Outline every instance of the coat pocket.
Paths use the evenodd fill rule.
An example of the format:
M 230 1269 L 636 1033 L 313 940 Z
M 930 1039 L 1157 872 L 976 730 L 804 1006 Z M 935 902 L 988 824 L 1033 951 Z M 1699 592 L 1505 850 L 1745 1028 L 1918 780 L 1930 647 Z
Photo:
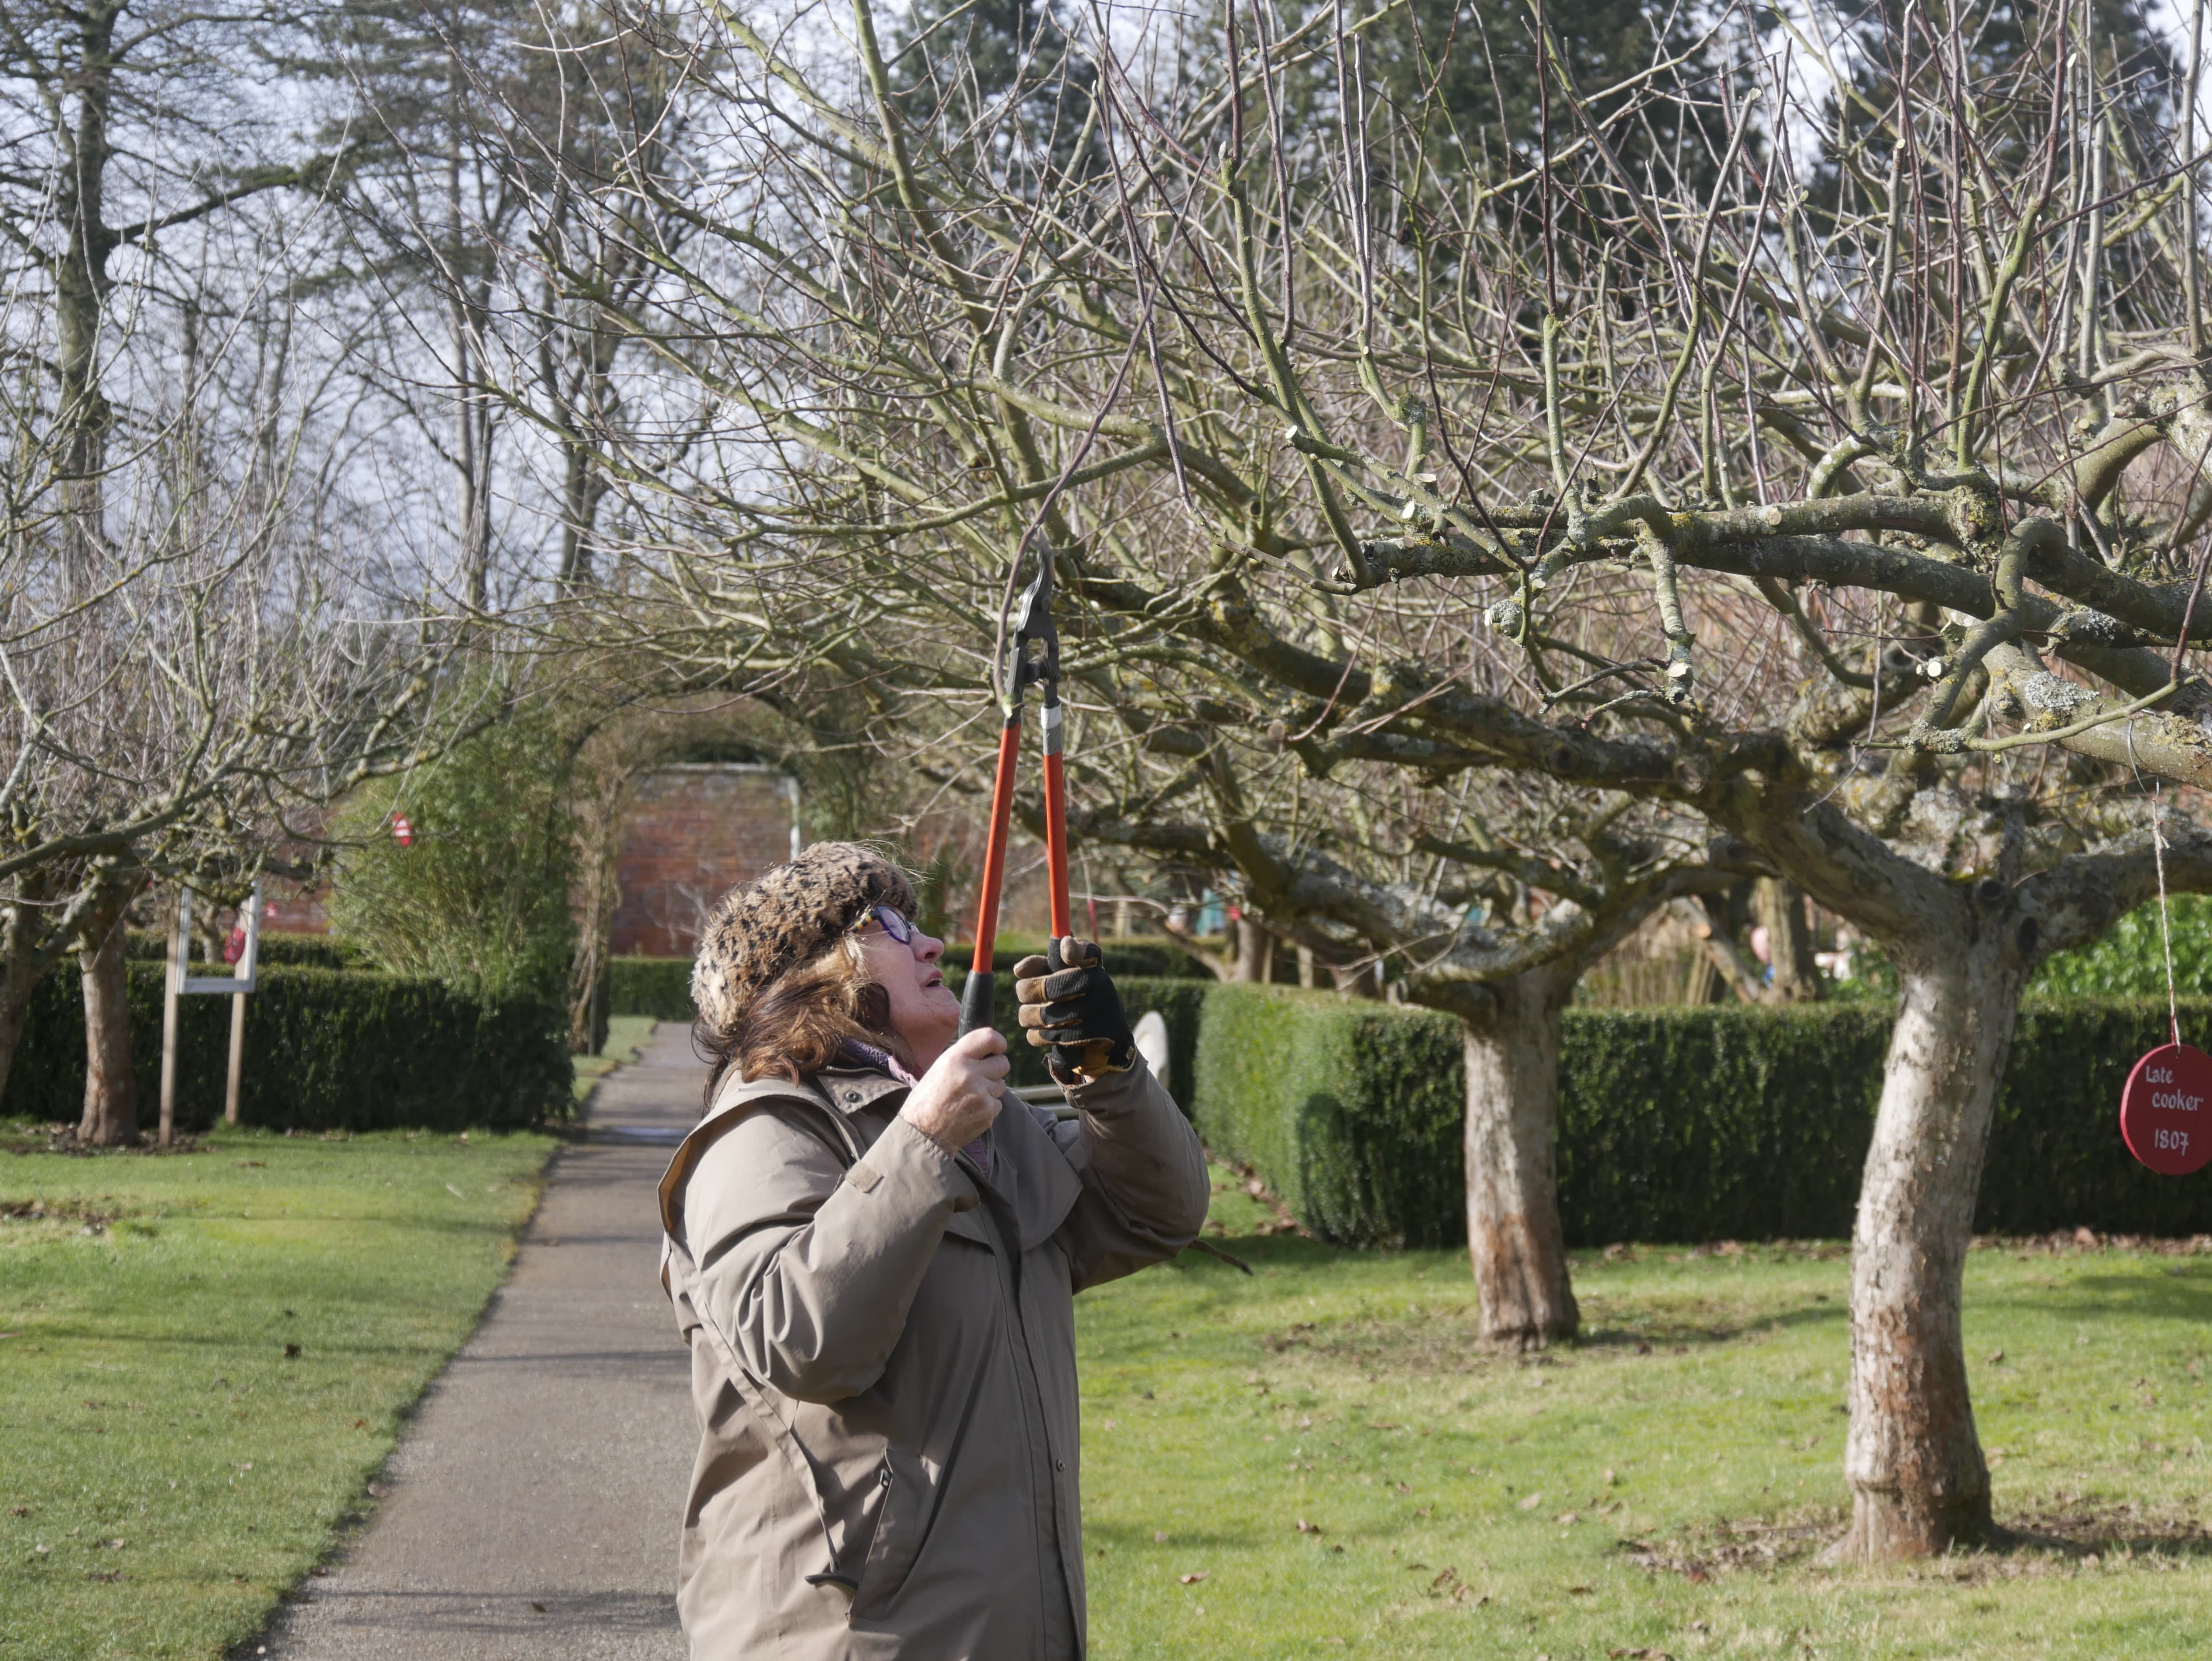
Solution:
M 852 1607 L 854 1615 L 880 1615 L 901 1592 L 918 1558 L 933 1512 L 933 1486 L 927 1466 L 916 1457 L 894 1448 L 887 1450 L 876 1478 L 883 1491 Z

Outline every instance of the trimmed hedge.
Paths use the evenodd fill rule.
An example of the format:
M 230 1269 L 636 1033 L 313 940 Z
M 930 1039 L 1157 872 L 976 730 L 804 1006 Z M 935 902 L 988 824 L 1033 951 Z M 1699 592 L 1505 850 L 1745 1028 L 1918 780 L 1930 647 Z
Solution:
M 690 1022 L 697 1018 L 689 989 L 693 959 L 628 956 L 615 956 L 610 960 L 607 1009 L 611 1016 L 649 1017 L 657 1020 Z
M 1563 1027 L 1559 1163 L 1563 1225 L 1571 1242 L 1840 1237 L 1849 1235 L 1881 1082 L 1893 1013 L 1882 1004 L 1849 1004 L 1759 1009 L 1739 1005 L 1656 1009 L 1570 1011 Z M 1464 1216 L 1453 1218 L 1447 1238 L 1464 1238 Z
M 1460 1180 L 1461 1072 L 1456 1024 L 1382 1006 L 1267 987 L 1218 984 L 1205 989 L 1194 1074 L 1182 1074 L 1195 1126 L 1215 1153 L 1250 1164 L 1310 1229 L 1325 1238 L 1347 1244 L 1397 1245 L 1431 1243 L 1464 1205 Z
M 1570 1243 L 1843 1237 L 1850 1232 L 1886 1054 L 1892 1014 L 1879 1003 L 1837 1003 L 1803 1007 L 1570 1008 L 1564 1019 L 1559 1171 L 1563 1223 Z M 1462 1055 L 1457 1024 L 1442 1014 L 1275 988 L 1231 985 L 1178 975 L 1116 977 L 1131 1017 L 1158 1008 L 1169 1022 L 1175 1093 L 1218 1154 L 1249 1163 L 1317 1234 L 1347 1244 L 1441 1246 L 1464 1240 Z M 2102 1232 L 2172 1234 L 2212 1232 L 2212 1183 L 2158 1177 L 2128 1157 L 2117 1133 L 2116 1104 L 2129 1067 L 2166 1037 L 2161 1001 L 2037 999 L 2023 1008 L 1996 1114 L 1975 1226 L 1984 1232 L 2030 1233 L 2085 1225 Z M 689 1021 L 688 959 L 616 958 L 611 1005 L 616 1013 Z M 1042 1054 L 1021 1041 L 1005 987 L 1000 1011 L 1018 1086 L 1048 1082 Z M 2185 1007 L 2185 1030 L 2212 1030 L 2212 1000 Z
M 1863 1004 L 1792 1008 L 1570 1009 L 1563 1034 L 1559 1174 L 1563 1223 L 1570 1244 L 1847 1236 L 1881 1086 L 1891 1012 Z M 1217 1153 L 1250 1163 L 1318 1235 L 1348 1244 L 1442 1246 L 1463 1242 L 1462 1069 L 1457 1024 L 1442 1015 L 1266 988 L 1215 985 L 1202 988 L 1194 1086 L 1184 1086 L 1198 1128 Z M 2166 1038 L 2163 1001 L 2036 1001 L 2023 1009 L 1997 1107 L 1975 1226 L 1984 1232 L 2031 1233 L 2086 1225 L 2100 1232 L 2166 1234 L 2212 1232 L 2212 1182 L 2158 1177 L 2127 1155 L 2115 1123 L 2119 1090 L 2135 1058 Z M 2185 1031 L 2212 1027 L 2212 1001 L 2185 1006 Z
M 1214 977 L 1200 964 L 1166 937 L 1134 935 L 1118 938 L 1108 935 L 1100 941 L 1106 961 L 1117 979 L 1183 979 L 1212 984 Z M 1048 936 L 1044 934 L 1001 933 L 994 942 L 994 965 L 995 972 L 1006 972 L 1024 956 L 1042 953 Z M 973 945 L 951 944 L 946 946 L 945 959 L 964 970 L 973 960 Z
M 249 1001 L 240 1096 L 241 1122 L 274 1128 L 324 1129 L 510 1128 L 565 1117 L 572 1108 L 573 1065 L 564 1046 L 565 1015 L 557 1006 L 527 999 L 479 1001 L 435 982 L 357 971 L 266 966 Z M 81 1116 L 86 1062 L 81 989 L 76 973 L 51 974 L 35 990 L 0 1110 L 35 1119 L 75 1121 Z M 177 1118 L 180 1129 L 203 1129 L 221 1120 L 232 1005 L 226 996 L 190 996 L 179 1002 Z M 129 970 L 131 1035 L 142 1128 L 151 1129 L 159 1113 L 163 965 L 133 962 Z
M 648 1015 L 658 1022 L 688 1022 L 697 1018 L 690 999 L 690 958 L 614 958 L 608 983 L 608 1012 L 612 1015 Z M 1106 940 L 1106 956 L 1118 982 L 1179 980 L 1209 988 L 1213 978 L 1170 939 L 1132 934 L 1125 940 Z M 991 955 L 991 965 L 1000 977 L 1035 951 L 1044 951 L 1044 935 L 1000 935 L 1000 944 Z M 976 954 L 972 946 L 945 948 L 945 982 L 957 992 Z
M 328 935 L 297 931 L 264 931 L 257 945 L 259 966 L 309 967 L 332 970 L 356 970 L 365 966 L 360 953 Z M 167 938 L 160 931 L 132 930 L 126 935 L 125 957 L 131 961 L 165 962 Z M 215 972 L 215 964 L 204 965 L 196 958 L 193 972 Z
M 609 1009 L 611 1014 L 688 1022 L 696 1018 L 689 991 L 692 958 L 628 956 L 611 958 Z M 1118 983 L 1158 980 L 1180 981 L 1199 987 L 1213 983 L 1206 970 L 1164 939 L 1129 938 L 1103 942 Z M 994 952 L 994 971 L 1004 976 L 1024 957 L 1042 950 L 1042 937 L 1012 936 Z M 972 959 L 972 948 L 947 947 L 945 977 L 957 991 Z

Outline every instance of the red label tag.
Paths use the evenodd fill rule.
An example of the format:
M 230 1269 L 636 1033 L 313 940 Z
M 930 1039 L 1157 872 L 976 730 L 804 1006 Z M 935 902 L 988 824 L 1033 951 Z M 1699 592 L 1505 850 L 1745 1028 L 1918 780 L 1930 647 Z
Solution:
M 2136 1064 L 2123 1092 L 2119 1124 L 2128 1150 L 2142 1163 L 2163 1175 L 2191 1175 L 2212 1161 L 2212 1057 L 2190 1045 L 2170 1044 L 2150 1051 Z

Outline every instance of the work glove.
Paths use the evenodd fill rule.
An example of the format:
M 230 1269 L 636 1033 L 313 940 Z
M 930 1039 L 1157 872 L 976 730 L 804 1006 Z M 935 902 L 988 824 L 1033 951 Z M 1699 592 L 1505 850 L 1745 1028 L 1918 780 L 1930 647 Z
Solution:
M 1019 1023 L 1030 1044 L 1048 1049 L 1048 1068 L 1054 1080 L 1066 1086 L 1131 1068 L 1137 1056 L 1131 1026 L 1096 943 L 1072 938 L 1051 940 L 1046 955 L 1024 958 L 1014 966 Z

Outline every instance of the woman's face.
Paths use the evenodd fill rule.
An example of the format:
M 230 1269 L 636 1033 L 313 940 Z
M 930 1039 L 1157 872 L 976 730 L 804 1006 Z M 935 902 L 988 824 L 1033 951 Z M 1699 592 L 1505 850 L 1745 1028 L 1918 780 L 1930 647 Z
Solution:
M 958 1001 L 945 985 L 939 966 L 945 944 L 908 923 L 909 940 L 902 944 L 889 932 L 880 920 L 872 917 L 860 936 L 867 960 L 871 977 L 887 993 L 890 1031 L 908 1050 L 917 1074 L 930 1067 L 957 1036 L 960 1011 Z

